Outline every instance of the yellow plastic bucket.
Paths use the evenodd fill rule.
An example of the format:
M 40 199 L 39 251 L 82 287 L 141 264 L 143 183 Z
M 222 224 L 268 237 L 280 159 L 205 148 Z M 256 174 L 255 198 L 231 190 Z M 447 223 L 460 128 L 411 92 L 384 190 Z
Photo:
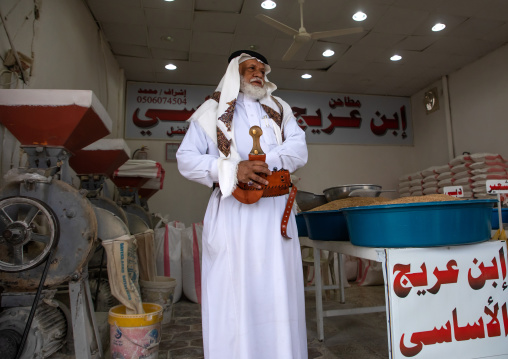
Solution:
M 139 358 L 148 359 L 158 359 L 158 351 L 161 338 L 161 330 L 163 314 L 162 313 L 163 307 L 154 303 L 142 303 L 145 313 L 141 314 L 126 314 L 126 309 L 124 305 L 116 306 L 110 309 L 108 319 L 110 326 L 110 350 L 112 358 L 124 358 L 135 359 Z

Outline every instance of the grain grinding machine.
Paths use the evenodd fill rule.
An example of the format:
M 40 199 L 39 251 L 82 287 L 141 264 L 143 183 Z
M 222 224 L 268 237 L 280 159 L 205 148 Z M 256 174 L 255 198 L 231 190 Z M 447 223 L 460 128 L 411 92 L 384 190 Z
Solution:
M 154 229 L 156 219 L 149 213 L 146 200 L 161 188 L 165 172 L 160 163 L 150 160 L 128 160 L 115 171 L 111 180 L 117 186 L 121 205 L 128 217 L 130 230 L 132 234 L 142 233 L 148 229 Z M 140 197 L 142 193 L 145 197 Z
M 0 190 L 0 284 L 1 288 L 0 337 L 0 348 L 4 359 L 19 358 L 45 358 L 58 351 L 62 351 L 78 359 L 104 357 L 88 282 L 88 263 L 99 243 L 99 239 L 117 238 L 129 232 L 127 226 L 109 211 L 94 206 L 86 196 L 87 191 L 79 188 L 69 165 L 69 159 L 74 153 L 110 133 L 113 124 L 106 111 L 91 91 L 71 90 L 0 90 L 0 122 L 19 140 L 22 150 L 27 156 L 27 167 L 12 168 L 4 177 L 6 183 Z M 58 286 L 67 286 L 66 301 L 58 299 Z
M 111 178 L 115 170 L 130 158 L 130 150 L 124 139 L 107 139 L 103 138 L 75 152 L 69 160 L 70 167 L 75 171 L 80 181 L 80 188 L 87 191 L 87 197 L 94 207 L 96 212 L 100 209 L 110 212 L 125 224 L 127 231 L 128 225 L 127 216 L 123 209 L 112 199 L 113 194 L 106 181 Z M 89 280 L 92 296 L 94 300 L 95 311 L 106 312 L 119 302 L 112 295 L 106 270 L 106 257 L 104 248 L 100 245 L 88 263 Z

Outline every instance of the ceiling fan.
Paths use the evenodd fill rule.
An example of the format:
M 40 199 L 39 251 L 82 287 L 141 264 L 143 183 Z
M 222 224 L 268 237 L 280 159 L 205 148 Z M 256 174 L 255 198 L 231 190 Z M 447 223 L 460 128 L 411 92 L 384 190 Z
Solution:
M 293 36 L 294 40 L 293 42 L 282 58 L 283 61 L 287 61 L 291 59 L 304 44 L 311 40 L 318 39 L 327 38 L 350 34 L 362 32 L 364 28 L 358 27 L 341 29 L 326 31 L 310 33 L 307 32 L 303 25 L 303 6 L 304 0 L 298 0 L 300 7 L 300 15 L 301 25 L 298 31 L 268 16 L 261 14 L 256 15 L 256 18 L 277 29 L 283 32 Z

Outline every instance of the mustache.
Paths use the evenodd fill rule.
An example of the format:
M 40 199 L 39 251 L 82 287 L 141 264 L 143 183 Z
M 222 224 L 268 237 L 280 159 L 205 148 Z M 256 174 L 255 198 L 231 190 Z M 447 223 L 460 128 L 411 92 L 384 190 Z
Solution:
M 265 84 L 264 80 L 260 78 L 253 78 L 249 80 L 250 83 L 255 82 L 259 82 L 263 85 Z

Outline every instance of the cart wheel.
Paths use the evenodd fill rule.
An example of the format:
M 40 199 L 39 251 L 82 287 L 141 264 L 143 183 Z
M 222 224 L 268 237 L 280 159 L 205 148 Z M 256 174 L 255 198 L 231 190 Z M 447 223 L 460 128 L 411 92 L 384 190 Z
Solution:
M 37 266 L 45 260 L 51 249 L 58 242 L 59 232 L 59 226 L 56 216 L 49 206 L 39 200 L 27 197 L 10 197 L 0 200 L 0 271 L 15 272 L 27 270 Z

